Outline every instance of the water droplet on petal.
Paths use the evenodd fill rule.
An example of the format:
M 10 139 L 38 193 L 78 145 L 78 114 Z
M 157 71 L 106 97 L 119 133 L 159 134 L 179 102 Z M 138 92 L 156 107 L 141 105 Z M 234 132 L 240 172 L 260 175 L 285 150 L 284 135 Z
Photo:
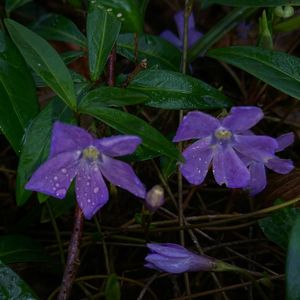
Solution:
M 57 190 L 56 195 L 58 197 L 64 196 L 66 192 L 66 189 L 62 188 L 62 189 Z
M 87 199 L 87 202 L 90 203 L 91 201 L 91 199 Z
M 90 186 L 90 182 L 88 180 L 86 184 L 88 186 Z
M 67 173 L 67 169 L 66 168 L 62 168 L 61 171 L 62 173 L 66 174 Z
M 58 183 L 56 183 L 55 186 L 58 187 L 61 185 Z
M 56 176 L 55 175 L 53 179 L 56 181 L 58 180 L 58 177 Z
M 95 187 L 93 191 L 95 194 L 99 192 L 99 188 L 97 187 Z

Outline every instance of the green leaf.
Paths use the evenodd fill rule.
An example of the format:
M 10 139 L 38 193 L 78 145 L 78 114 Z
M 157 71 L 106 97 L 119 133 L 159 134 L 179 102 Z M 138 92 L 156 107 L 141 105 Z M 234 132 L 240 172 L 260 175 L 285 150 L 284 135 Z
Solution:
M 52 125 L 55 120 L 70 122 L 72 118 L 72 113 L 67 106 L 57 99 L 53 99 L 48 105 L 34 120 L 26 132 L 25 141 L 21 154 L 18 167 L 16 187 L 16 199 L 18 205 L 24 205 L 32 193 L 24 189 L 24 186 L 35 170 L 46 158 L 48 154 L 52 129 Z
M 147 105 L 160 108 L 169 109 L 204 109 L 202 110 L 230 107 L 232 104 L 231 100 L 218 90 L 203 82 L 190 76 L 184 75 L 185 74 L 164 70 L 146 70 L 139 73 L 131 82 L 128 87 L 128 89 L 143 93 L 148 96 L 150 100 L 145 103 Z
M 174 159 L 182 160 L 181 155 L 176 147 L 158 131 L 154 128 L 141 119 L 128 113 L 120 111 L 115 109 L 109 108 L 104 107 L 97 102 L 89 102 L 86 106 L 85 103 L 80 103 L 79 107 L 79 111 L 93 116 L 120 132 L 126 134 L 130 134 L 139 136 L 143 141 L 143 145 L 163 155 L 169 156 Z
M 103 70 L 107 60 L 109 54 L 118 36 L 120 29 L 121 23 L 113 16 L 106 11 L 100 8 L 96 5 L 96 1 L 91 1 L 90 3 L 88 16 L 87 17 L 87 36 L 88 40 L 89 60 L 89 67 L 91 75 L 91 79 L 94 81 L 98 80 Z
M 300 229 L 300 216 L 298 216 L 291 231 L 290 236 L 288 252 L 286 266 L 286 300 L 300 300 L 300 287 L 299 283 L 300 273 L 300 233 L 299 235 Z
M 176 172 L 177 165 L 177 161 L 174 160 L 169 158 L 170 157 L 161 157 L 160 161 L 161 171 L 165 178 L 169 178 L 170 176 Z
M 48 40 L 55 40 L 69 43 L 81 46 L 82 47 L 87 47 L 87 42 L 86 37 L 82 34 L 78 28 L 72 21 L 61 15 L 53 14 L 44 15 L 36 22 L 29 28 L 44 38 Z
M 45 253 L 41 245 L 36 241 L 29 237 L 21 235 L 5 235 L 0 237 L 0 259 L 3 263 L 8 264 L 23 262 L 45 262 L 49 261 L 50 257 Z
M 139 4 L 139 0 L 94 0 L 100 7 L 106 10 L 111 14 L 118 18 L 122 23 L 122 32 L 132 32 L 143 33 L 143 15 L 139 10 L 143 8 Z
M 150 66 L 157 64 L 161 69 L 167 69 L 175 71 L 179 71 L 180 66 L 181 62 L 181 52 L 174 46 L 172 44 L 157 36 L 143 34 L 138 36 L 138 61 L 141 61 L 143 59 L 147 59 L 147 64 Z M 135 62 L 135 55 L 134 34 L 128 33 L 126 34 L 120 34 L 117 40 L 117 53 L 121 55 L 134 62 Z
M 274 26 L 274 31 L 285 32 L 287 32 L 299 29 L 300 27 L 300 16 L 297 16 L 290 18 L 279 23 Z
M 282 52 L 263 49 L 258 47 L 244 46 L 237 46 L 233 47 L 214 49 L 208 52 L 208 57 L 209 56 L 233 65 L 249 73 L 277 89 L 295 98 L 300 99 L 300 59 L 296 57 Z
M 105 289 L 105 299 L 108 300 L 119 300 L 121 299 L 120 286 L 119 282 L 117 278 L 116 274 L 111 274 L 108 278 Z
M 101 87 L 91 91 L 87 94 L 84 97 L 81 101 L 87 107 L 89 103 L 93 103 L 97 102 L 99 105 L 106 106 L 121 106 L 132 105 L 145 102 L 149 99 L 145 94 L 122 88 L 112 87 Z
M 286 233 L 289 233 L 296 219 L 300 214 L 300 210 L 297 208 L 287 207 L 275 212 L 272 215 L 259 220 L 259 225 L 262 230 L 267 237 L 269 239 L 283 248 L 286 249 L 288 248 L 289 235 Z M 276 205 L 284 202 L 282 201 L 276 201 L 274 204 Z
M 60 53 L 60 55 L 66 65 L 71 63 L 79 58 L 84 56 L 84 52 L 82 51 L 68 51 L 66 52 Z
M 7 15 L 9 15 L 11 11 L 12 11 L 26 4 L 27 3 L 33 1 L 31 0 L 6 0 L 5 3 L 5 8 Z
M 51 87 L 64 102 L 72 108 L 76 110 L 76 100 L 73 82 L 70 73 L 64 64 L 57 52 L 53 49 L 49 43 L 32 31 L 14 21 L 9 19 L 5 19 L 5 24 L 13 40 L 29 66 Z
M 35 294 L 27 284 L 13 271 L 8 267 L 5 265 L 0 261 L 0 299 L 3 300 L 38 300 L 37 296 Z
M 290 5 L 300 5 L 300 0 L 207 0 L 207 3 L 212 4 L 218 4 L 232 6 L 240 6 L 259 7 L 276 6 L 283 5 L 281 6 Z
M 22 140 L 25 128 L 27 127 L 30 121 L 38 112 L 38 102 L 33 79 L 27 66 L 23 58 L 11 40 L 6 36 L 4 32 L 0 31 L 0 129 L 6 137 L 17 154 L 19 154 L 22 144 Z

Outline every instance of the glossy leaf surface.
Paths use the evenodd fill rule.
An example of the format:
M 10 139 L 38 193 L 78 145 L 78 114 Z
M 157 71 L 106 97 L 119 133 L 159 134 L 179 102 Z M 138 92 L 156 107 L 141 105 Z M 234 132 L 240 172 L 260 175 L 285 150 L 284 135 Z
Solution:
M 138 36 L 138 59 L 139 63 L 143 59 L 147 59 L 147 63 L 149 67 L 154 65 L 158 65 L 162 69 L 166 69 L 175 71 L 179 71 L 181 60 L 181 52 L 174 46 L 168 42 L 158 36 L 142 34 Z M 117 41 L 117 52 L 121 55 L 134 62 L 135 62 L 135 49 L 134 34 L 128 33 L 126 34 L 120 34 Z
M 228 107 L 232 104 L 231 100 L 222 93 L 213 87 L 195 78 L 175 72 L 163 70 L 145 70 L 137 75 L 131 82 L 127 88 L 142 93 L 143 93 L 149 97 L 149 101 L 144 104 L 154 107 L 168 109 L 211 109 Z
M 38 35 L 20 24 L 10 19 L 6 19 L 5 24 L 13 40 L 29 66 L 52 88 L 63 101 L 72 108 L 76 110 L 76 100 L 74 87 L 70 73 L 64 64 L 61 58 L 56 51 L 52 48 L 50 44 Z
M 91 1 L 87 18 L 87 36 L 88 40 L 89 62 L 89 67 L 92 81 L 98 80 L 103 70 L 107 60 L 109 54 L 117 38 L 120 30 L 121 23 L 117 19 L 109 13 L 98 6 L 96 1 Z
M 258 47 L 244 46 L 234 46 L 236 47 L 220 48 L 209 51 L 208 56 L 212 57 L 237 67 L 249 73 L 277 89 L 295 98 L 300 99 L 300 59 L 294 56 L 282 52 L 263 49 Z

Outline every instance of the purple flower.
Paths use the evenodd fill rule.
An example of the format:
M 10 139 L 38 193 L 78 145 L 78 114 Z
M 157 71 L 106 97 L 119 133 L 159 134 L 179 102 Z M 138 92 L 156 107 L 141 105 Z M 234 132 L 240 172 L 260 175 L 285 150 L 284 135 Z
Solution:
M 277 173 L 286 174 L 290 172 L 294 167 L 293 162 L 289 159 L 281 159 L 275 155 L 264 162 L 254 160 L 244 159 L 244 163 L 249 166 L 250 176 L 250 180 L 249 184 L 245 189 L 249 190 L 251 196 L 253 196 L 262 191 L 265 187 L 267 183 L 266 178 L 266 174 L 265 167 L 270 169 Z M 282 135 L 277 138 L 278 148 L 277 146 L 276 152 L 279 152 L 283 150 L 294 142 L 294 133 L 288 133 L 283 135 Z
M 53 127 L 51 146 L 48 160 L 37 169 L 25 187 L 26 189 L 43 193 L 60 199 L 64 198 L 69 187 L 76 175 L 76 195 L 77 201 L 84 214 L 87 219 L 91 219 L 96 212 L 108 201 L 108 190 L 103 178 L 104 177 L 113 184 L 125 189 L 132 193 L 138 197 L 145 198 L 145 188 L 134 172 L 131 166 L 121 161 L 111 158 L 129 154 L 135 151 L 141 140 L 138 136 L 121 135 L 99 139 L 95 139 L 86 131 L 82 128 L 58 122 L 56 122 Z
M 167 243 L 157 244 L 151 243 L 146 245 L 150 249 L 151 253 L 147 255 L 145 259 L 146 261 L 145 267 L 162 271 L 175 274 L 186 272 L 203 271 L 210 271 L 214 269 L 215 265 L 215 259 L 202 255 L 198 255 L 177 244 Z
M 174 19 L 176 24 L 179 37 L 169 30 L 166 30 L 161 33 L 160 36 L 174 45 L 178 48 L 181 49 L 183 48 L 184 28 L 184 11 L 179 11 L 174 15 Z M 194 45 L 203 35 L 202 33 L 198 31 L 195 27 L 195 22 L 193 13 L 189 16 L 188 23 L 188 47 L 190 47 Z
M 258 136 L 251 134 L 247 134 L 250 128 L 260 121 L 263 117 L 263 113 L 261 109 L 256 107 L 232 107 L 230 114 L 221 120 L 204 113 L 195 111 L 187 114 L 180 125 L 174 138 L 173 141 L 177 142 L 192 139 L 200 139 L 184 150 L 183 155 L 185 161 L 180 167 L 181 172 L 188 182 L 197 185 L 203 182 L 207 174 L 209 168 L 212 162 L 213 173 L 216 181 L 219 185 L 225 184 L 227 187 L 234 188 L 246 187 L 249 183 L 250 179 L 250 173 L 240 156 L 241 155 L 249 159 L 259 162 L 266 163 L 270 158 L 274 158 L 274 154 L 279 145 L 276 140 L 267 136 Z

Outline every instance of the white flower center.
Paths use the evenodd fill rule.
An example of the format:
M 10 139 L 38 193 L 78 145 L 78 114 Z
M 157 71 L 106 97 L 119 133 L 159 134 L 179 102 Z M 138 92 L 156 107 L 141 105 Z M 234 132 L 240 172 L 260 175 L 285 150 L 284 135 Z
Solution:
M 222 129 L 217 129 L 215 132 L 215 137 L 220 140 L 229 140 L 232 136 L 232 135 L 231 131 L 227 130 L 228 129 L 220 128 Z

